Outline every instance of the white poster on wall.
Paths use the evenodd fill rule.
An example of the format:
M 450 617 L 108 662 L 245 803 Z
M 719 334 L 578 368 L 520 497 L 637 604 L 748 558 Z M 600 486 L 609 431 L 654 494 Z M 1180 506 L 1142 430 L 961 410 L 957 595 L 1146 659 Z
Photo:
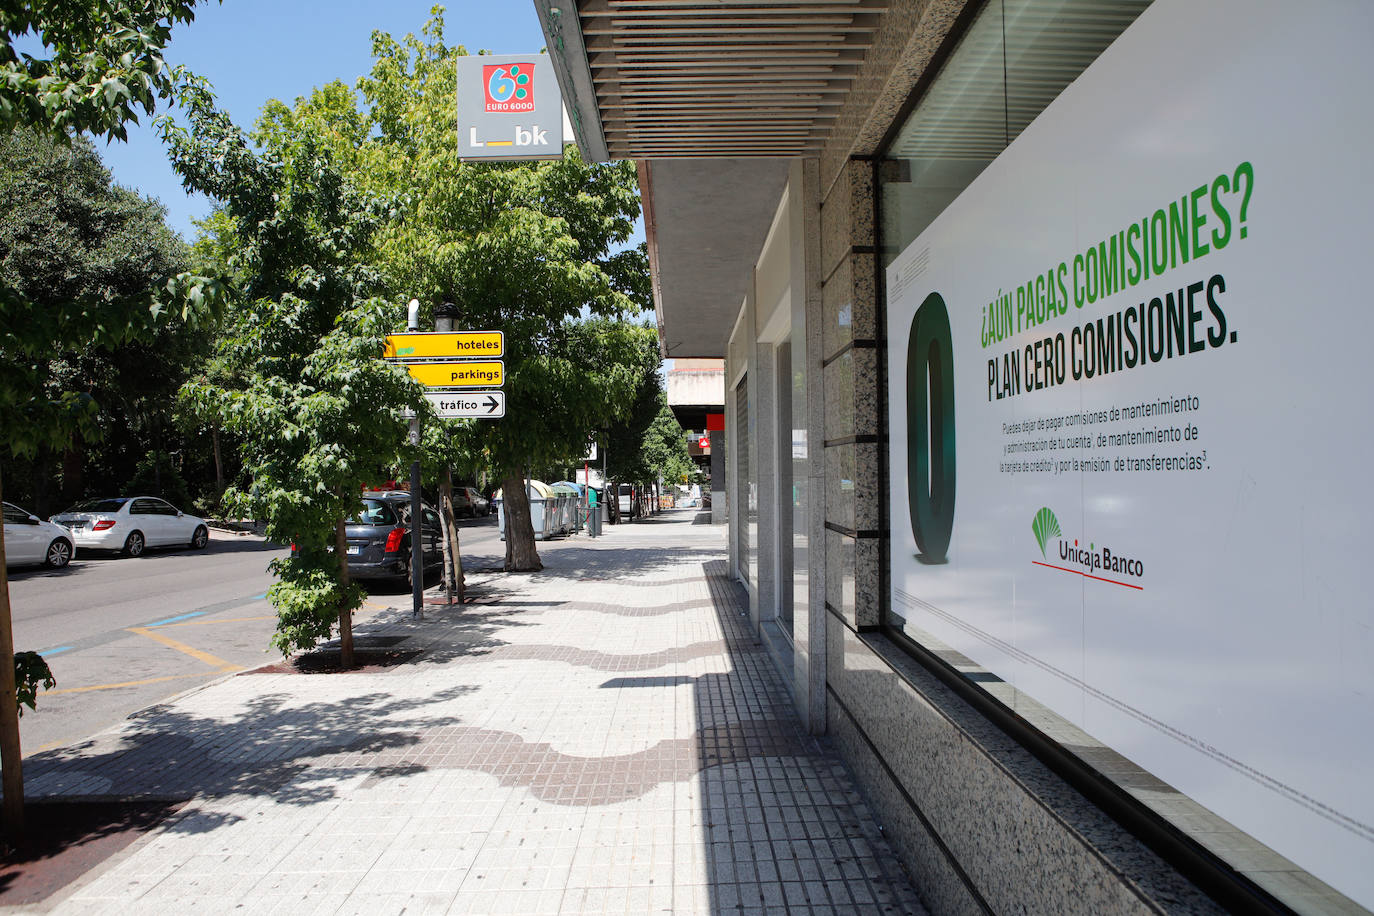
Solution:
M 1159 0 L 888 268 L 893 609 L 1366 906 L 1374 904 L 1374 604 L 1369 592 L 1374 316 L 1364 283 L 1372 241 L 1374 120 L 1368 116 L 1367 88 L 1374 84 L 1374 5 L 1335 2 L 1310 11 L 1275 2 Z

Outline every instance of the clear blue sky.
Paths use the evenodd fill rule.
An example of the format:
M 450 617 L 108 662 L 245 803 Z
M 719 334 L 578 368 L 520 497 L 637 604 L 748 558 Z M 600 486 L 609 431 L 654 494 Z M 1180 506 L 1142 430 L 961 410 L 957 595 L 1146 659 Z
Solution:
M 250 127 L 266 101 L 275 97 L 288 103 L 335 78 L 350 84 L 371 70 L 371 33 L 381 29 L 398 38 L 422 30 L 433 4 L 419 0 L 265 0 L 210 0 L 199 5 L 194 23 L 174 29 L 167 54 L 170 64 L 184 64 L 213 83 L 219 102 L 242 128 Z M 129 142 L 96 143 L 116 182 L 158 199 L 167 207 L 169 224 L 191 242 L 197 233 L 191 221 L 210 212 L 207 199 L 185 194 L 147 117 L 142 125 L 130 125 Z M 545 43 L 532 0 L 458 0 L 445 5 L 445 41 L 465 46 L 469 52 L 520 53 L 537 52 Z

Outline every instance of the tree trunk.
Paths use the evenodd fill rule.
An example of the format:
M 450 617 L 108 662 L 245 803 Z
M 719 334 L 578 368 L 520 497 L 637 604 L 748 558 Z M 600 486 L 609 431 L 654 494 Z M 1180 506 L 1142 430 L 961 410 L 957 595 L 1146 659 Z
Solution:
M 506 552 L 505 567 L 506 572 L 521 572 L 538 571 L 543 568 L 537 552 L 525 480 L 520 472 L 505 475 L 502 481 Z
M 83 480 L 84 462 L 83 445 L 78 435 L 70 447 L 64 450 L 62 464 L 63 468 L 61 493 L 64 507 L 76 504 L 83 494 L 84 484 Z
M 462 565 L 460 543 L 453 510 L 452 493 L 453 489 L 451 469 L 446 467 L 441 484 L 441 518 L 444 529 L 444 578 L 447 595 L 451 604 L 455 592 L 460 603 L 464 600 L 465 578 Z
M 216 497 L 222 497 L 224 492 L 223 471 L 221 452 L 219 429 L 218 422 L 212 426 L 212 445 L 216 479 Z
M 24 794 L 15 671 L 12 622 L 4 548 L 3 525 L 0 525 L 0 786 L 3 790 L 3 808 L 0 812 L 5 836 L 12 846 L 21 839 L 24 829 Z
M 450 471 L 446 468 L 439 487 L 442 554 L 443 565 L 441 577 L 447 603 L 452 604 L 454 590 L 452 537 L 454 522 L 450 509 L 452 492 Z
M 51 505 L 51 456 L 47 447 L 40 447 L 37 451 L 35 459 L 32 463 L 32 480 L 34 500 L 34 511 L 41 517 L 46 517 L 56 511 Z
M 351 620 L 351 610 L 341 605 L 339 612 L 340 650 L 340 668 L 346 669 L 352 668 L 354 663 L 354 647 Z M 336 522 L 336 536 L 335 551 L 339 561 L 339 576 L 342 589 L 347 593 L 350 583 L 347 555 L 347 545 L 345 520 L 341 519 Z

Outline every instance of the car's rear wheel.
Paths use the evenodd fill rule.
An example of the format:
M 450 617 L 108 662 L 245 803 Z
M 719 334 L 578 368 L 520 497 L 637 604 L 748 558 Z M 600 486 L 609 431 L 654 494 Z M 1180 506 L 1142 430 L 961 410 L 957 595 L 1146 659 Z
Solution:
M 143 534 L 138 531 L 133 531 L 127 538 L 123 548 L 123 552 L 126 556 L 135 558 L 141 556 L 144 552 L 146 544 Z
M 407 589 L 413 592 L 412 567 L 407 556 L 401 563 L 400 581 L 404 583 Z
M 70 542 L 62 538 L 57 538 L 52 541 L 46 550 L 44 564 L 51 568 L 61 568 L 67 566 L 72 556 L 72 546 Z
M 190 545 L 194 549 L 204 549 L 208 543 L 208 529 L 204 526 L 198 526 L 193 534 Z

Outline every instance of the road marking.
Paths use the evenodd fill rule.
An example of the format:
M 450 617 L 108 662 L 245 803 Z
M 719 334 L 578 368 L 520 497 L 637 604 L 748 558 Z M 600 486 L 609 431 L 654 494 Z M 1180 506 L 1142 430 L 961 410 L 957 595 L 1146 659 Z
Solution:
M 207 612 L 204 611 L 196 611 L 164 619 L 147 625 L 149 627 L 156 627 L 161 626 L 195 617 L 202 616 Z
M 45 658 L 67 651 L 71 651 L 74 647 L 70 646 L 62 647 L 44 650 L 41 651 L 37 654 Z
M 220 672 L 209 671 L 200 673 L 166 676 L 148 679 L 110 684 L 95 685 L 83 687 L 53 689 L 45 691 L 43 695 L 68 694 L 106 690 L 160 683 L 180 679 L 205 678 Z
M 224 673 L 243 670 L 242 666 L 229 662 L 153 631 L 145 627 L 128 628 L 128 632 L 145 636 L 170 648 L 188 655 Z
M 192 626 L 211 626 L 221 624 L 244 622 L 251 622 L 277 619 L 275 615 L 269 616 L 261 616 L 225 619 L 196 620 L 173 624 L 168 625 L 168 628 Z

